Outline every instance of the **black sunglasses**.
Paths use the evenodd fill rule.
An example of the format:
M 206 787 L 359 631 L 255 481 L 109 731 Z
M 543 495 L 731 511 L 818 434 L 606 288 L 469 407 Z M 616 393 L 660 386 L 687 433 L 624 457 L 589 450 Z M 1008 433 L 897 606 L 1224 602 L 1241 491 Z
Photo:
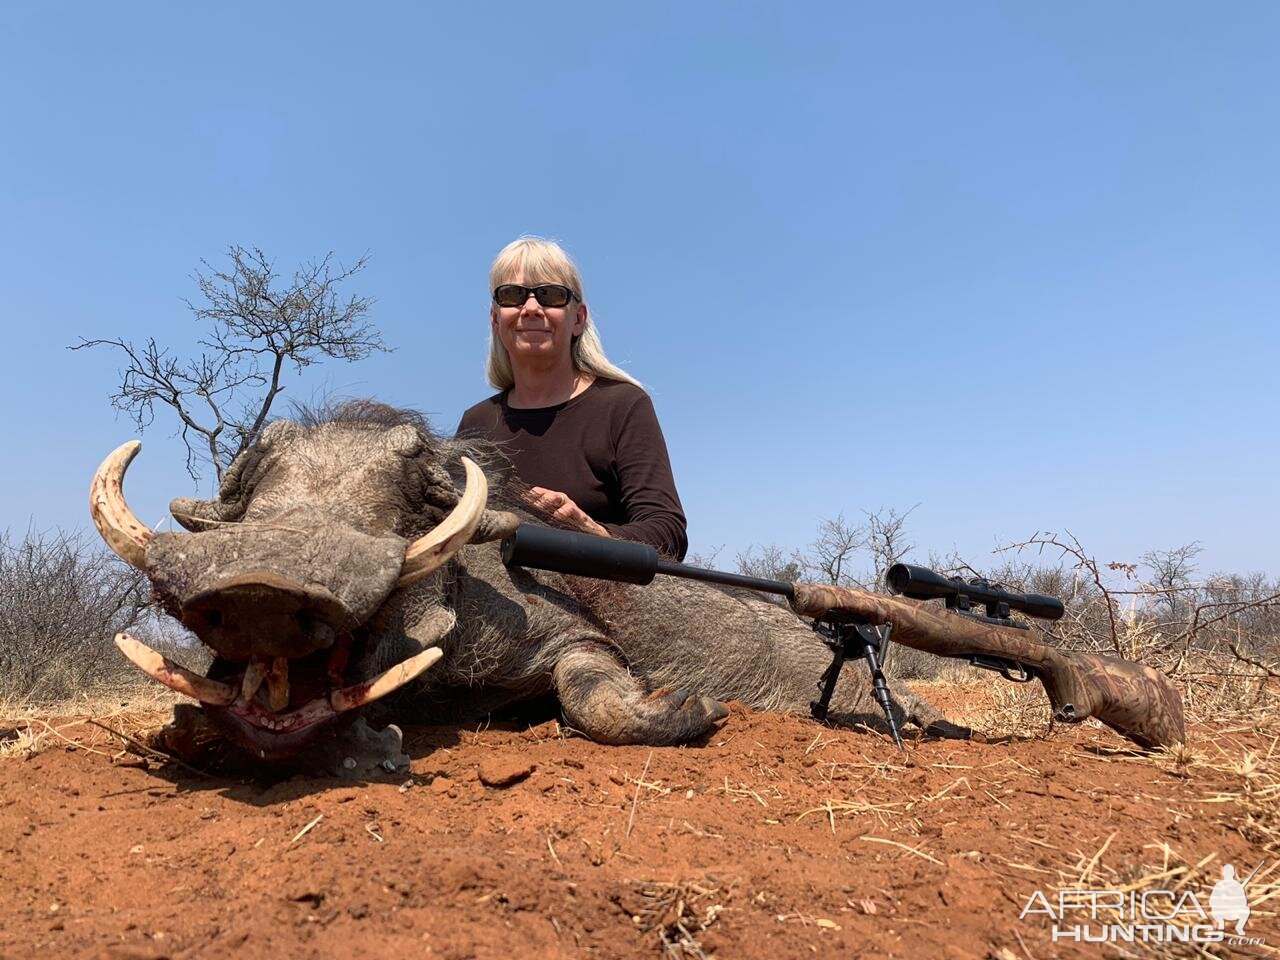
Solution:
M 493 297 L 496 304 L 503 307 L 519 307 L 525 305 L 531 293 L 542 307 L 563 307 L 579 297 L 569 288 L 559 284 L 547 284 L 531 287 L 515 284 L 504 284 L 494 288 Z

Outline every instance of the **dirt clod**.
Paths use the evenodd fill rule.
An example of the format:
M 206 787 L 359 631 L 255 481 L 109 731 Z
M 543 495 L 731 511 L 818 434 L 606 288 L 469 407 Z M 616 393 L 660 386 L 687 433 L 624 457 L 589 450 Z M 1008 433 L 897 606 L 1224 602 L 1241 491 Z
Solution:
M 436 796 L 447 795 L 452 789 L 454 785 L 452 780 L 445 776 L 437 776 L 431 782 L 429 788 L 430 792 Z
M 526 779 L 537 769 L 535 764 L 519 757 L 499 755 L 483 759 L 478 766 L 479 779 L 486 786 L 494 788 L 505 788 Z

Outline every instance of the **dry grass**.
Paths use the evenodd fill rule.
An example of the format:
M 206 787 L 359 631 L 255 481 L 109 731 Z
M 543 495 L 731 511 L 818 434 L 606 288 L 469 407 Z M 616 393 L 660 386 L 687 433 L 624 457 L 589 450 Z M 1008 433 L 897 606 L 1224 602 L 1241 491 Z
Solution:
M 700 882 L 688 881 L 680 883 L 633 881 L 630 888 L 639 901 L 631 913 L 632 922 L 643 934 L 653 934 L 665 957 L 675 960 L 682 958 L 708 958 L 699 938 L 717 922 L 723 910 L 720 885 L 709 879 Z
M 874 816 L 881 825 L 886 825 L 896 822 L 902 811 L 913 804 L 909 801 L 889 801 L 875 802 L 856 797 L 851 799 L 829 800 L 821 806 L 805 810 L 796 817 L 797 821 L 816 815 L 822 816 L 828 820 L 833 834 L 835 833 L 835 819 L 837 815 L 843 817 Z
M 885 649 L 884 671 L 890 680 L 917 680 L 962 683 L 976 671 L 965 662 L 941 657 L 891 641 Z
M 1247 889 L 1251 908 L 1250 931 L 1274 929 L 1280 890 L 1280 772 L 1280 719 L 1273 710 L 1259 725 L 1218 723 L 1200 732 L 1191 745 L 1144 755 L 1098 755 L 1099 762 L 1151 762 L 1182 782 L 1204 784 L 1203 794 L 1195 803 L 1197 815 L 1213 819 L 1248 843 L 1257 854 L 1248 863 L 1234 857 L 1237 874 L 1242 877 L 1261 864 Z M 1231 858 L 1216 851 L 1188 856 L 1171 840 L 1159 837 L 1144 845 L 1140 855 L 1112 849 L 1115 832 L 1095 848 L 1070 850 L 1053 847 L 1062 857 L 1045 872 L 1047 886 L 1062 890 L 1095 890 L 1118 891 L 1169 890 L 1179 897 L 1186 889 L 1196 894 L 1203 907 L 1208 909 L 1208 893 Z M 1125 949 L 1176 957 L 1207 957 L 1223 955 L 1215 945 L 1167 943 L 1125 945 Z M 1098 922 L 1132 922 L 1117 910 L 1107 911 L 1100 906 Z M 1185 927 L 1199 920 L 1189 911 L 1168 922 Z M 1273 946 L 1253 948 L 1263 955 L 1280 954 Z M 1117 956 L 1140 955 L 1123 952 L 1116 943 Z M 1259 734 L 1266 746 L 1256 747 Z M 1161 902 L 1156 909 L 1166 909 L 1171 905 Z
M 1207 805 L 1235 804 L 1245 810 L 1245 821 L 1233 820 L 1227 824 L 1249 842 L 1268 854 L 1280 854 L 1280 719 L 1273 715 L 1257 727 L 1252 725 L 1235 729 L 1220 729 L 1211 737 L 1204 737 L 1201 752 L 1192 763 L 1229 779 L 1231 786 L 1204 799 Z M 1240 748 L 1231 733 L 1261 733 L 1270 740 L 1265 750 Z
M 1242 662 L 1229 655 L 1212 656 L 1200 654 L 1185 660 L 1172 676 L 1182 694 L 1188 719 L 1200 721 L 1247 718 L 1253 720 L 1280 717 L 1280 681 L 1257 666 Z
M 1049 731 L 1051 724 L 1051 709 L 1042 685 L 1038 682 L 1014 683 L 998 679 L 991 688 L 992 705 L 981 709 L 971 723 L 989 736 L 998 737 L 1029 737 L 1042 736 Z
M 48 746 L 70 746 L 116 757 L 126 744 L 125 737 L 139 739 L 156 727 L 158 720 L 181 699 L 167 688 L 148 680 L 114 696 L 103 693 L 90 694 L 52 704 L 24 702 L 0 701 L 0 760 L 29 758 Z M 124 737 L 112 736 L 111 730 L 119 731 Z

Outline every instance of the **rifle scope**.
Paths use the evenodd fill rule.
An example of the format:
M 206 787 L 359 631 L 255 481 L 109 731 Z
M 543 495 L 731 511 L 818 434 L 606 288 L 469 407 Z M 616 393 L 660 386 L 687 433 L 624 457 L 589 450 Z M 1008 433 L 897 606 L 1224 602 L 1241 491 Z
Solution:
M 997 608 L 1003 603 L 1007 610 L 1016 610 L 1038 619 L 1057 620 L 1064 615 L 1064 606 L 1059 599 L 1043 595 L 1014 593 L 995 586 L 984 580 L 970 582 L 946 577 L 928 568 L 901 563 L 892 566 L 886 574 L 886 581 L 891 591 L 914 599 L 925 600 L 943 598 L 949 608 L 967 609 L 970 603 L 986 604 L 988 617 L 1007 617 L 1007 613 L 1000 613 Z

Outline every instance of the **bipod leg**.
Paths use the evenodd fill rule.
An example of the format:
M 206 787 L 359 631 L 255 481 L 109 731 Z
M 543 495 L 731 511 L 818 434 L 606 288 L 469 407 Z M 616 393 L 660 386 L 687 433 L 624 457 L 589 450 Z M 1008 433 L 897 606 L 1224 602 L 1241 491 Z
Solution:
M 829 616 L 816 619 L 812 627 L 833 651 L 833 661 L 819 681 L 821 692 L 820 699 L 809 703 L 814 718 L 822 722 L 826 722 L 830 702 L 839 676 L 846 659 L 859 658 L 866 660 L 870 670 L 875 698 L 881 707 L 895 743 L 899 750 L 906 752 L 893 712 L 891 695 L 879 659 L 880 646 L 888 640 L 892 626 L 887 624 L 878 628 L 866 623 L 850 622 L 846 619 Z
M 895 743 L 900 751 L 907 753 L 894 717 L 889 689 L 879 661 L 878 653 L 881 643 L 887 641 L 891 625 L 884 625 L 882 634 L 876 627 L 859 623 L 855 628 L 863 647 L 861 654 L 867 661 L 872 678 L 874 695 L 883 711 Z
M 810 702 L 811 713 L 814 718 L 820 722 L 826 722 L 828 715 L 830 701 L 834 693 L 836 684 L 845 660 L 846 652 L 842 643 L 831 644 L 833 651 L 833 661 L 822 676 L 819 682 L 821 692 L 819 700 Z

